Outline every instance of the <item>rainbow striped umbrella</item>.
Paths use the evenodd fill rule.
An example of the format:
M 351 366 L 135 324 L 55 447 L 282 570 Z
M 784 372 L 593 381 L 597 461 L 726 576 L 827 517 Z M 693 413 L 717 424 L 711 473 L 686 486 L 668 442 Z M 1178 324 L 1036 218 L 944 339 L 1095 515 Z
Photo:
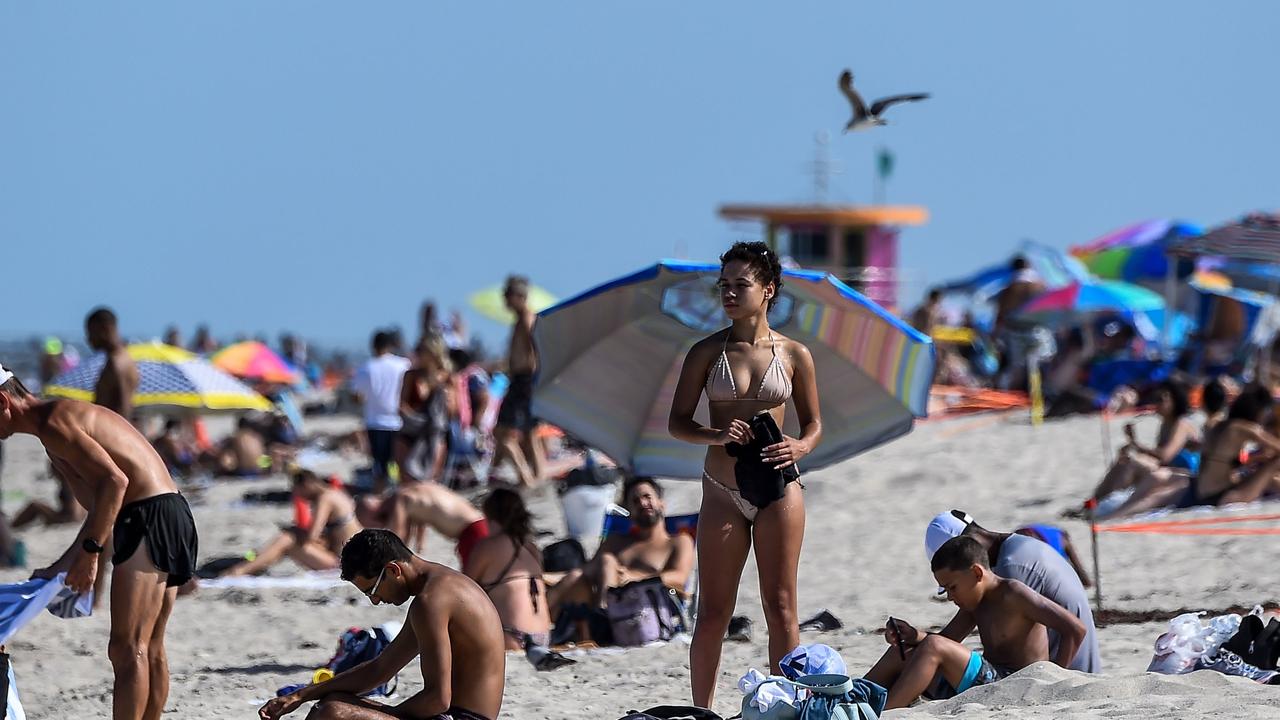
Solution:
M 668 260 L 587 291 L 540 313 L 534 331 L 542 363 L 533 399 L 534 414 L 599 449 L 638 474 L 678 478 L 701 478 L 706 448 L 676 440 L 667 433 L 668 414 L 684 356 L 696 341 L 729 325 L 714 287 L 720 266 Z M 815 363 L 824 425 L 824 442 L 800 464 L 810 471 L 835 463 L 911 431 L 915 417 L 924 417 L 935 362 L 932 341 L 827 273 L 785 270 L 785 284 L 770 315 L 771 327 L 809 347 Z M 794 408 L 789 408 L 783 430 L 792 436 L 798 433 Z M 707 422 L 705 399 L 698 410 L 699 420 Z
M 1200 227 L 1191 223 L 1166 219 L 1142 222 L 1120 229 L 1082 246 L 1072 247 L 1071 253 L 1082 261 L 1091 273 L 1101 278 L 1131 282 L 1146 281 L 1156 282 L 1163 281 L 1168 271 L 1167 247 L 1186 238 L 1198 236 L 1203 232 Z M 1178 273 L 1181 278 L 1193 270 L 1188 262 Z
M 237 377 L 267 382 L 291 385 L 298 382 L 300 374 L 265 344 L 257 341 L 246 341 L 231 345 L 214 354 L 211 359 L 214 365 Z
M 235 378 L 186 350 L 160 343 L 143 343 L 128 346 L 129 355 L 136 363 L 139 373 L 139 387 L 132 399 L 137 408 L 178 408 L 211 411 L 271 410 L 270 402 Z M 59 375 L 42 389 L 46 396 L 70 398 L 90 402 L 94 400 L 97 381 L 105 365 L 106 355 L 99 353 L 75 368 Z

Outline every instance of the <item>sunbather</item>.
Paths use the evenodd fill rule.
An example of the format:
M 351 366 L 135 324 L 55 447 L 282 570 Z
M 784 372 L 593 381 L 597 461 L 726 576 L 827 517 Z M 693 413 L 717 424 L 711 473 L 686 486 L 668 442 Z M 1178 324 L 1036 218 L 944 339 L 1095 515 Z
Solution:
M 562 611 L 573 608 L 600 609 L 607 607 L 609 590 L 652 578 L 661 578 L 663 584 L 680 592 L 684 592 L 694 564 L 694 543 L 687 534 L 670 534 L 665 527 L 665 507 L 660 486 L 650 477 L 634 477 L 624 484 L 622 494 L 623 505 L 629 511 L 633 529 L 631 533 L 607 536 L 587 566 L 570 572 L 550 592 L 552 616 L 560 619 Z M 586 628 L 579 626 L 579 636 L 583 635 Z M 582 613 L 569 613 L 578 617 Z
M 1252 385 L 1245 388 L 1232 405 L 1226 420 L 1217 425 L 1205 438 L 1199 474 L 1193 478 L 1165 480 L 1153 477 L 1138 486 L 1132 496 L 1111 515 L 1119 517 L 1170 505 L 1181 508 L 1203 505 L 1223 505 L 1255 501 L 1267 493 L 1280 493 L 1280 439 L 1263 427 L 1271 418 L 1273 401 L 1269 389 L 1259 385 Z M 1239 462 L 1242 453 L 1250 443 L 1258 445 L 1261 452 L 1244 465 Z
M 287 556 L 299 565 L 309 570 L 330 570 L 338 567 L 341 550 L 346 541 L 362 529 L 355 516 L 355 501 L 344 491 L 333 487 L 310 470 L 300 470 L 293 476 L 293 494 L 311 504 L 311 523 L 305 528 L 294 526 L 285 529 L 252 560 L 233 566 L 224 574 L 229 576 L 252 575 L 260 574 Z
M 491 534 L 476 544 L 463 571 L 480 585 L 493 602 L 503 623 L 508 650 L 523 650 L 522 637 L 527 633 L 537 645 L 548 646 L 551 623 L 543 574 L 542 554 L 533 541 L 532 517 L 517 492 L 503 487 L 490 492 L 482 506 Z
M 369 526 L 384 526 L 408 542 L 410 537 L 414 537 L 413 547 L 420 553 L 424 544 L 425 528 L 430 527 L 446 537 L 455 540 L 461 567 L 465 567 L 472 548 L 489 534 L 488 524 L 483 514 L 463 496 L 439 484 L 430 482 L 408 482 L 400 485 L 392 495 L 382 500 L 367 500 L 361 504 L 362 521 Z
M 1124 431 L 1128 442 L 1120 450 L 1117 460 L 1094 491 L 1092 497 L 1101 498 L 1115 491 L 1135 486 L 1150 474 L 1159 473 L 1167 478 L 1166 469 L 1179 472 L 1184 475 L 1193 475 L 1198 471 L 1200 457 L 1198 452 L 1201 441 L 1201 432 L 1187 417 L 1190 407 L 1185 386 L 1172 380 L 1161 383 L 1158 395 L 1158 411 L 1161 421 L 1155 445 L 1148 447 L 1137 442 L 1134 423 L 1125 424 Z

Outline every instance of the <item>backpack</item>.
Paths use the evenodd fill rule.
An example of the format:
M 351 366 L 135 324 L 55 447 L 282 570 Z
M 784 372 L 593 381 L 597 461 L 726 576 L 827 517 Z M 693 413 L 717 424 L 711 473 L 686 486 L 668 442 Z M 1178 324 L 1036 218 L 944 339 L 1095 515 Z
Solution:
M 545 572 L 564 572 L 581 567 L 586 564 L 585 552 L 580 542 L 574 538 L 569 538 L 552 543 L 543 549 L 543 567 Z
M 364 629 L 352 627 L 343 632 L 339 639 L 337 651 L 326 666 L 336 674 L 347 670 L 377 657 L 390 643 L 392 639 L 382 627 Z M 365 695 L 392 696 L 398 684 L 398 675 Z
M 702 708 L 691 706 L 657 706 L 642 712 L 632 710 L 620 720 L 722 720 L 720 716 L 712 711 Z
M 609 590 L 606 611 L 615 645 L 626 647 L 640 646 L 655 641 L 667 641 L 686 627 L 682 617 L 681 604 L 673 590 L 663 585 L 660 578 L 654 577 Z

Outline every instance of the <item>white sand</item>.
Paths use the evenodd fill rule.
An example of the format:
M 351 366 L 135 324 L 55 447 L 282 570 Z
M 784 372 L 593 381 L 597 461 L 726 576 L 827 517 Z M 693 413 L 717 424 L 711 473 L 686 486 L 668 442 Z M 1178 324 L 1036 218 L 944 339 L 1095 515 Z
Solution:
M 1073 419 L 1034 428 L 1024 422 L 977 418 L 926 424 L 911 435 L 850 462 L 805 478 L 809 520 L 800 571 L 800 611 L 803 618 L 825 606 L 846 622 L 843 631 L 803 635 L 806 642 L 827 642 L 842 653 L 854 673 L 865 670 L 887 646 L 876 632 L 889 612 L 922 626 L 944 624 L 953 608 L 930 598 L 934 587 L 923 556 L 922 533 L 929 516 L 954 506 L 967 510 L 986 526 L 1004 530 L 1025 522 L 1049 521 L 1093 487 L 1103 468 L 1098 418 Z M 179 602 L 168 632 L 173 684 L 167 712 L 179 718 L 246 718 L 281 685 L 303 681 L 328 658 L 342 629 L 402 618 L 402 609 L 371 606 L 351 587 L 330 590 L 207 590 Z M 1153 642 L 1164 623 L 1107 627 L 1100 631 L 1105 675 L 1091 677 L 1039 664 L 993 686 L 975 689 L 951 701 L 921 705 L 889 716 L 1181 718 L 1205 715 L 1238 718 L 1271 716 L 1280 705 L 1280 690 L 1210 673 L 1179 677 L 1145 675 Z M 1132 610 L 1249 604 L 1273 598 L 1277 575 L 1268 537 L 1103 536 L 1104 587 L 1109 605 Z M 537 674 L 520 655 L 509 655 L 504 718 L 614 719 L 633 708 L 688 701 L 687 646 L 674 645 L 584 657 L 576 667 Z M 106 658 L 107 617 L 67 621 L 44 614 L 9 643 L 23 698 L 31 717 L 109 717 L 111 674 Z M 262 544 L 290 516 L 288 508 L 232 507 L 243 490 L 285 486 L 281 477 L 273 481 L 233 482 L 211 490 L 195 508 L 203 557 L 234 553 Z M 754 642 L 726 645 L 717 710 L 727 716 L 738 710 L 737 676 L 766 662 L 765 635 L 754 568 L 748 560 L 738 610 L 756 620 Z M 15 512 L 23 495 L 51 498 L 54 485 L 43 478 L 42 453 L 30 437 L 5 442 L 5 510 Z M 24 530 L 33 565 L 50 562 L 75 533 L 73 528 Z M 671 513 L 696 510 L 699 490 L 695 483 L 673 483 L 668 498 Z M 560 532 L 564 526 L 552 494 L 533 502 L 540 526 Z M 429 558 L 456 564 L 451 544 L 432 536 Z M 401 697 L 422 687 L 418 671 L 412 666 L 401 673 Z M 1087 527 L 1081 523 L 1065 524 L 1087 550 Z M 22 580 L 25 571 L 0 572 L 0 581 Z M 1139 426 L 1143 436 L 1155 430 L 1148 419 Z M 287 562 L 275 572 L 289 575 L 297 569 Z M 1120 426 L 1114 423 L 1113 444 L 1120 445 Z

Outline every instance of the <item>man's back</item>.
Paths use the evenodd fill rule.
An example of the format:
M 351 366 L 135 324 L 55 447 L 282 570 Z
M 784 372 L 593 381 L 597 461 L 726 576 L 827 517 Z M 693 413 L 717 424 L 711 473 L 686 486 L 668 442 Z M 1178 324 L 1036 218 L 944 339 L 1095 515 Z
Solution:
M 89 499 L 80 496 L 85 490 L 84 482 L 98 482 L 102 477 L 85 476 L 96 469 L 84 467 L 81 436 L 86 436 L 99 446 L 128 479 L 124 499 L 126 503 L 177 490 L 162 459 L 149 442 L 125 419 L 105 408 L 74 400 L 57 400 L 45 407 L 48 417 L 38 436 L 60 471 L 68 471 L 76 477 L 68 478 L 82 503 Z
M 1034 591 L 1061 606 L 1081 620 L 1086 629 L 1086 636 L 1069 669 L 1094 673 L 1102 671 L 1095 626 L 1087 595 L 1078 575 L 1066 560 L 1048 545 L 1036 539 L 1019 535 L 1009 535 L 1002 541 L 994 571 L 1000 577 L 1018 580 Z M 1058 646 L 1058 635 L 1049 630 L 1048 635 L 1050 658 L 1054 655 Z
M 505 673 L 505 643 L 501 620 L 491 601 L 481 588 L 468 578 L 444 566 L 434 564 L 432 576 L 414 600 L 409 615 L 419 643 L 424 679 L 433 677 L 432 652 L 445 639 L 434 636 L 437 628 L 446 628 L 450 660 L 451 691 L 449 704 L 453 708 L 461 708 L 488 718 L 497 718 L 501 708 Z
M 367 427 L 380 430 L 399 430 L 402 425 L 399 409 L 400 392 L 404 374 L 410 368 L 410 362 L 406 359 L 389 352 L 369 359 L 361 366 L 353 382 L 354 389 L 363 396 L 365 422 Z

